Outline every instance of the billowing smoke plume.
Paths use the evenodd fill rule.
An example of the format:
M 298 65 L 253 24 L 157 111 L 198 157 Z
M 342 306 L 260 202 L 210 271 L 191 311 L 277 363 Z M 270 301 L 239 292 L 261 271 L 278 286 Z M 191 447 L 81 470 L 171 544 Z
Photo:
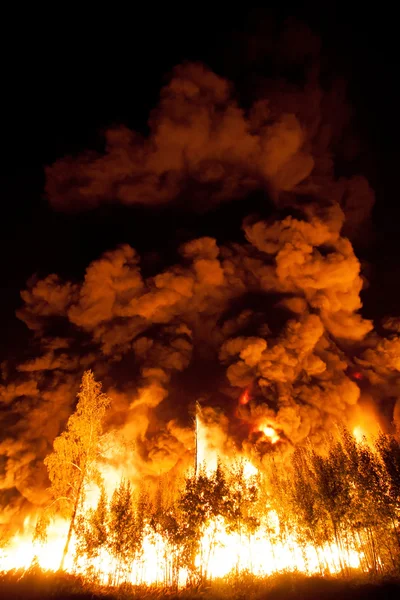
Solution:
M 46 193 L 53 207 L 63 210 L 85 209 L 104 203 L 187 206 L 189 210 L 206 211 L 223 202 L 246 202 L 247 194 L 260 189 L 275 205 L 276 211 L 267 220 L 251 214 L 243 222 L 244 243 L 220 244 L 209 236 L 183 243 L 177 263 L 150 277 L 142 276 L 140 255 L 127 244 L 110 250 L 89 265 L 82 282 L 62 281 L 56 274 L 30 281 L 22 296 L 24 304 L 18 313 L 42 349 L 36 356 L 17 365 L 3 365 L 3 383 L 0 388 L 2 430 L 0 484 L 1 501 L 9 507 L 2 518 L 7 521 L 23 504 L 40 505 L 47 476 L 42 462 L 72 410 L 82 371 L 91 367 L 113 400 L 107 423 L 109 431 L 120 431 L 134 446 L 128 461 L 133 475 L 157 476 L 187 463 L 193 457 L 193 406 L 199 399 L 203 416 L 223 452 L 247 452 L 255 448 L 259 455 L 303 443 L 309 437 L 319 444 L 337 422 L 346 421 L 360 398 L 360 387 L 348 371 L 356 357 L 377 386 L 389 373 L 400 371 L 397 357 L 398 335 L 383 341 L 370 334 L 372 324 L 360 316 L 361 267 L 344 232 L 354 237 L 368 221 L 374 195 L 363 177 L 335 180 L 332 159 L 346 129 L 349 113 L 337 83 L 323 92 L 314 73 L 303 87 L 264 82 L 256 102 L 248 109 L 241 108 L 230 83 L 198 63 L 176 67 L 170 82 L 162 91 L 160 105 L 151 115 L 149 137 L 144 138 L 122 126 L 106 131 L 106 151 L 61 159 L 47 169 Z M 279 433 L 280 441 L 273 446 L 258 432 L 260 423 L 268 423 Z M 238 403 L 243 390 L 249 390 L 249 402 Z
M 152 206 L 172 204 L 205 211 L 222 202 L 245 197 L 252 190 L 267 189 L 278 204 L 288 202 L 287 192 L 317 195 L 321 201 L 340 203 L 348 218 L 345 226 L 353 233 L 367 221 L 374 201 L 374 194 L 363 177 L 335 180 L 333 176 L 334 167 L 332 153 L 344 138 L 342 148 L 348 148 L 347 129 L 350 113 L 345 97 L 342 82 L 334 81 L 330 89 L 322 91 L 314 74 L 310 74 L 305 85 L 299 88 L 282 82 L 263 81 L 257 98 L 248 109 L 241 108 L 235 97 L 233 85 L 200 64 L 186 64 L 175 68 L 171 81 L 162 91 L 160 104 L 153 112 L 149 121 L 150 135 L 145 138 L 121 125 L 105 131 L 105 153 L 87 152 L 76 157 L 62 158 L 46 170 L 46 189 L 49 200 L 55 208 L 63 210 L 80 210 L 111 202 Z
M 151 136 L 145 140 L 124 126 L 106 131 L 105 155 L 90 154 L 61 160 L 47 170 L 47 192 L 52 203 L 59 208 L 82 208 L 113 200 L 128 204 L 161 204 L 175 201 L 188 190 L 194 194 L 190 201 L 209 204 L 239 197 L 270 182 L 277 190 L 290 190 L 309 175 L 315 163 L 306 145 L 306 134 L 301 124 L 294 114 L 283 114 L 274 119 L 266 101 L 257 102 L 247 116 L 234 99 L 230 83 L 200 65 L 192 64 L 176 68 L 170 84 L 162 90 L 160 106 L 153 113 L 150 120 Z

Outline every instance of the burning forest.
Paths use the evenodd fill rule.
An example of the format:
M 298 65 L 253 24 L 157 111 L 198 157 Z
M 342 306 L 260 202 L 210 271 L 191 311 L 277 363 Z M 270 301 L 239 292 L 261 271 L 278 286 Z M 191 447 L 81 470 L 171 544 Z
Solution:
M 141 255 L 133 242 L 113 245 L 88 263 L 80 277 L 65 277 L 55 271 L 29 278 L 16 314 L 30 331 L 31 346 L 1 363 L 0 571 L 40 569 L 78 574 L 104 585 L 143 584 L 176 588 L 213 579 L 249 573 L 257 577 L 289 571 L 311 574 L 398 573 L 400 562 L 400 322 L 396 314 L 376 323 L 362 315 L 362 292 L 369 284 L 355 249 L 370 230 L 374 193 L 364 175 L 337 176 L 336 158 L 350 152 L 351 113 L 341 80 L 322 84 L 318 67 L 309 69 L 301 86 L 278 80 L 259 80 L 253 100 L 242 103 L 233 83 L 199 62 L 176 65 L 150 117 L 146 136 L 120 124 L 104 130 L 104 148 L 61 157 L 46 168 L 46 197 L 53 210 L 73 215 L 83 211 L 144 209 L 159 215 L 195 213 L 200 224 L 218 214 L 220 234 L 191 235 L 174 228 L 164 234 L 174 247 L 167 257 Z M 303 29 L 302 50 L 316 65 L 320 42 Z M 238 236 L 230 236 L 230 212 L 240 221 Z

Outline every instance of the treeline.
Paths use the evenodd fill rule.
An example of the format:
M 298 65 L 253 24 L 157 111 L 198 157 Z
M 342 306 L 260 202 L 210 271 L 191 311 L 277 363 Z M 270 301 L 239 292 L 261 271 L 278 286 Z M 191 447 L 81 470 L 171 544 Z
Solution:
M 211 577 L 218 548 L 229 543 L 237 553 L 232 572 L 254 571 L 266 573 L 287 568 L 313 571 L 318 570 L 321 574 L 338 571 L 349 575 L 355 556 L 362 571 L 380 574 L 398 572 L 400 565 L 400 444 L 395 436 L 381 434 L 372 447 L 365 441 L 357 442 L 350 432 L 344 430 L 338 440 L 332 440 L 323 456 L 310 447 L 296 449 L 289 464 L 270 459 L 259 474 L 248 476 L 244 461 L 227 466 L 220 463 L 214 472 L 208 472 L 205 467 L 185 478 L 179 490 L 172 492 L 161 484 L 154 495 L 143 489 L 134 492 L 129 482 L 123 479 L 109 502 L 103 490 L 97 507 L 80 515 L 74 530 L 78 539 L 76 561 L 91 577 L 109 575 L 109 583 L 115 584 L 128 579 L 140 583 L 156 575 L 158 583 L 175 586 L 183 578 L 190 583 L 202 581 Z M 148 573 L 150 559 L 146 556 L 145 539 L 154 549 L 152 574 Z M 264 553 L 249 560 L 252 545 Z M 243 548 L 249 548 L 248 554 L 242 552 Z
M 311 445 L 297 449 L 288 460 L 276 453 L 265 456 L 258 471 L 244 460 L 227 464 L 221 461 L 212 472 L 205 465 L 172 487 L 161 480 L 155 493 L 122 480 L 109 498 L 104 490 L 99 465 L 107 454 L 108 438 L 103 432 L 102 423 L 110 402 L 89 370 L 83 376 L 76 409 L 69 419 L 65 431 L 54 440 L 53 451 L 46 459 L 51 485 L 50 491 L 51 501 L 37 524 L 36 538 L 45 542 L 47 525 L 56 511 L 70 522 L 60 567 L 62 571 L 67 556 L 71 554 L 70 541 L 76 539 L 75 565 L 89 577 L 114 584 L 128 580 L 135 583 L 154 582 L 175 586 L 180 582 L 198 582 L 228 571 L 238 574 L 246 571 L 262 575 L 287 569 L 324 573 L 337 572 L 348 573 L 353 567 L 378 574 L 398 572 L 400 567 L 400 447 L 398 435 L 381 434 L 372 445 L 365 440 L 359 442 L 345 429 L 326 442 L 324 453 L 316 452 Z M 95 482 L 102 489 L 97 507 L 85 511 L 87 489 Z M 222 547 L 229 547 L 229 553 L 222 557 Z
M 293 534 L 300 545 L 311 544 L 320 557 L 320 547 L 335 544 L 340 550 L 339 559 L 341 572 L 347 573 L 351 561 L 351 550 L 359 554 L 361 570 L 379 573 L 398 571 L 400 564 L 400 446 L 397 436 L 381 433 L 372 446 L 365 440 L 358 442 L 350 432 L 344 429 L 338 439 L 330 441 L 328 452 L 322 456 L 311 448 L 298 448 L 292 457 L 290 473 L 285 474 L 284 470 L 275 469 L 270 480 L 271 498 L 279 498 L 274 507 L 287 531 Z M 321 556 L 320 567 L 323 572 L 324 562 Z
M 136 583 L 155 580 L 167 586 L 176 585 L 183 580 L 190 583 L 199 582 L 209 577 L 209 567 L 222 530 L 228 534 L 236 533 L 247 537 L 256 531 L 260 524 L 260 477 L 246 477 L 243 462 L 227 468 L 220 463 L 214 472 L 207 472 L 205 466 L 195 475 L 186 476 L 180 489 L 174 490 L 161 481 L 155 493 L 146 489 L 134 490 L 129 482 L 123 479 L 113 493 L 109 502 L 103 488 L 96 508 L 81 512 L 75 522 L 75 534 L 77 539 L 75 562 L 85 569 L 88 576 L 105 580 L 105 573 L 109 583 L 115 585 L 127 579 Z M 145 539 L 154 549 L 151 563 L 144 547 Z

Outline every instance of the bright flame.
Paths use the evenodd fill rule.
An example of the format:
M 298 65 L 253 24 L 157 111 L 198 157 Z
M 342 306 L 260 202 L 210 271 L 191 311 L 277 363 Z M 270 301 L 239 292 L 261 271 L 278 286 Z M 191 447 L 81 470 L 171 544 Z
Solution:
M 226 525 L 222 518 L 218 518 L 210 523 L 205 531 L 201 544 L 201 550 L 197 558 L 197 566 L 202 566 L 209 576 L 213 578 L 226 576 L 237 568 L 250 571 L 257 576 L 265 576 L 277 572 L 287 570 L 296 570 L 311 574 L 320 572 L 322 560 L 329 572 L 333 574 L 340 571 L 343 558 L 337 546 L 326 545 L 318 550 L 311 546 L 300 546 L 291 535 L 283 540 L 281 536 L 278 517 L 275 511 L 270 510 L 266 525 L 269 531 L 269 536 L 263 528 L 248 536 L 244 536 L 239 533 L 227 533 Z M 346 559 L 346 564 L 354 569 L 360 567 L 360 555 L 352 548 Z
M 358 443 L 361 443 L 366 435 L 366 433 L 361 426 L 356 426 L 355 428 L 354 426 L 353 433 L 352 431 L 354 437 Z
M 360 568 L 362 556 L 355 548 L 349 548 L 346 554 L 336 546 L 327 544 L 317 549 L 310 545 L 304 546 L 298 544 L 293 536 L 284 536 L 280 528 L 279 517 L 272 509 L 267 516 L 267 522 L 263 523 L 253 534 L 246 535 L 236 532 L 229 533 L 223 517 L 212 519 L 204 530 L 195 564 L 203 573 L 212 578 L 223 577 L 238 569 L 252 572 L 255 576 L 264 576 L 284 570 L 296 570 L 309 574 L 321 572 L 321 560 L 327 571 L 333 574 L 339 572 L 343 562 L 353 568 Z M 43 546 L 36 543 L 32 545 L 31 536 L 15 536 L 10 545 L 0 555 L 0 570 L 5 571 L 17 568 L 27 569 L 35 559 L 42 569 L 56 571 L 59 566 L 68 524 L 62 521 L 57 521 L 52 524 L 47 543 Z M 133 562 L 125 578 L 133 584 L 172 584 L 174 550 L 160 534 L 156 534 L 147 527 L 143 541 L 140 557 Z M 116 561 L 104 550 L 97 558 L 91 561 L 103 583 L 112 583 L 118 568 Z M 77 573 L 84 572 L 84 565 L 73 561 L 77 541 L 73 539 L 65 566 L 67 571 Z M 182 586 L 186 584 L 188 575 L 185 569 L 179 569 L 178 583 Z
M 241 395 L 239 399 L 239 403 L 242 405 L 245 405 L 249 403 L 250 399 L 250 394 L 248 389 L 245 389 L 243 393 Z
M 380 426 L 375 409 L 371 402 L 367 403 L 364 401 L 363 407 L 358 405 L 354 408 L 354 412 L 352 420 L 352 433 L 358 444 L 365 441 L 369 444 L 380 434 Z
M 279 441 L 280 437 L 279 435 L 273 427 L 269 425 L 263 425 L 259 426 L 259 431 L 260 431 L 270 440 L 272 444 L 274 444 Z
M 57 519 L 52 522 L 48 530 L 46 543 L 42 545 L 38 542 L 33 542 L 35 523 L 28 517 L 24 523 L 24 532 L 16 535 L 0 550 L 0 571 L 7 571 L 13 569 L 28 569 L 35 559 L 40 567 L 46 570 L 50 570 L 55 571 L 59 568 L 68 528 L 68 523 L 61 519 Z M 72 567 L 72 560 L 67 560 L 67 568 Z
M 195 564 L 202 573 L 212 578 L 225 576 L 233 572 L 249 571 L 257 576 L 265 576 L 278 571 L 296 570 L 309 574 L 322 572 L 337 573 L 345 566 L 355 568 L 365 569 L 364 556 L 360 546 L 356 547 L 356 541 L 348 543 L 345 549 L 333 543 L 317 547 L 299 542 L 294 533 L 289 532 L 279 520 L 278 514 L 272 508 L 266 510 L 257 527 L 251 532 L 233 531 L 221 516 L 211 519 L 204 525 Z M 135 584 L 172 584 L 185 585 L 188 580 L 188 571 L 184 568 L 176 567 L 177 549 L 160 533 L 155 533 L 147 522 L 144 529 L 144 535 L 141 547 L 128 569 L 123 575 L 123 579 Z M 27 569 L 34 561 L 43 569 L 56 571 L 59 567 L 69 523 L 60 519 L 55 520 L 49 527 L 47 541 L 42 545 L 37 542 L 32 543 L 35 521 L 28 518 L 24 524 L 24 532 L 15 536 L 0 552 L 0 570 L 5 571 L 17 568 Z M 206 471 L 212 472 L 217 463 L 218 455 L 215 439 L 223 439 L 220 432 L 206 426 L 198 414 L 197 430 L 199 458 L 205 465 Z M 118 566 L 115 560 L 105 548 L 90 563 L 98 574 L 99 580 L 106 584 L 118 584 Z M 67 571 L 73 573 L 85 573 L 87 560 L 74 561 L 77 541 L 73 536 L 65 565 Z M 103 478 L 110 498 L 123 473 L 110 467 L 103 470 Z M 243 458 L 241 462 L 245 482 L 256 481 L 259 471 L 249 459 Z M 272 425 L 263 422 L 257 428 L 274 444 L 281 438 Z M 93 485 L 86 495 L 86 508 L 96 507 L 100 491 Z M 363 429 L 356 427 L 353 434 L 357 437 L 363 434 Z

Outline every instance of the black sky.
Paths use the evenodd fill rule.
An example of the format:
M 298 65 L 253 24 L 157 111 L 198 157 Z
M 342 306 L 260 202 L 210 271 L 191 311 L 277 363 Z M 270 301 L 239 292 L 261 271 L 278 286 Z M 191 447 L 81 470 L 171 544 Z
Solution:
M 382 8 L 380 13 L 343 9 L 324 3 L 316 8 L 312 2 L 295 9 L 283 6 L 270 10 L 249 8 L 227 9 L 188 4 L 183 8 L 150 8 L 133 13 L 106 15 L 100 26 L 97 18 L 72 14 L 47 15 L 46 21 L 41 17 L 3 20 L 8 32 L 2 55 L 4 107 L 1 112 L 3 157 L 1 165 L 2 217 L 0 246 L 2 275 L 0 324 L 2 331 L 1 356 L 17 352 L 26 330 L 13 315 L 19 303 L 19 292 L 33 273 L 43 276 L 53 271 L 68 277 L 81 277 L 87 264 L 105 250 L 125 241 L 146 254 L 147 268 L 159 267 L 160 260 L 172 261 L 177 243 L 191 233 L 230 236 L 240 221 L 240 214 L 208 216 L 165 214 L 160 218 L 142 209 L 103 208 L 87 214 L 69 215 L 53 212 L 44 196 L 44 166 L 67 154 L 101 146 L 101 131 L 108 126 L 121 123 L 145 133 L 149 112 L 157 103 L 160 89 L 172 67 L 186 60 L 201 60 L 218 73 L 240 83 L 253 74 L 276 75 L 267 59 L 249 60 L 246 49 L 268 15 L 272 15 L 278 25 L 291 16 L 307 22 L 322 39 L 322 59 L 330 71 L 348 79 L 350 100 L 354 107 L 356 124 L 363 146 L 360 161 L 354 168 L 368 177 L 378 196 L 373 218 L 377 235 L 374 243 L 362 251 L 372 266 L 373 285 L 365 295 L 365 310 L 369 316 L 400 312 L 399 294 L 400 212 L 398 200 L 399 136 L 398 53 L 395 18 Z

